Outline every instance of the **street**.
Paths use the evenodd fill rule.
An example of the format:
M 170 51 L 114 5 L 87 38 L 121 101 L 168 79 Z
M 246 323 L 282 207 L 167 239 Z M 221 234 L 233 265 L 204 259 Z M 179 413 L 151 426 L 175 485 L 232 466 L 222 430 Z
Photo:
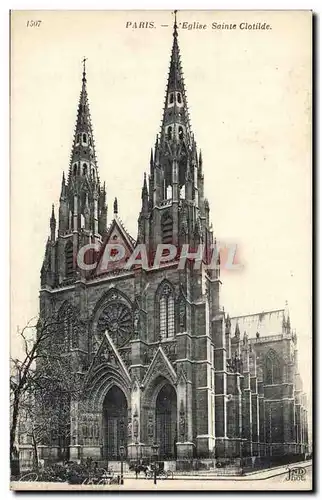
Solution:
M 134 490 L 138 491 L 151 490 L 266 490 L 311 490 L 312 486 L 312 466 L 308 466 L 305 475 L 301 480 L 288 480 L 290 475 L 286 471 L 281 473 L 285 468 L 275 471 L 271 471 L 273 476 L 266 478 L 264 471 L 253 474 L 251 478 L 247 477 L 225 478 L 219 477 L 212 479 L 191 479 L 188 477 L 169 480 L 158 480 L 155 486 L 153 480 L 129 478 L 125 478 L 124 485 L 89 486 L 69 485 L 65 483 L 17 482 L 11 482 L 11 490 L 34 490 L 38 489 L 47 490 L 114 490 L 120 491 L 125 490 Z

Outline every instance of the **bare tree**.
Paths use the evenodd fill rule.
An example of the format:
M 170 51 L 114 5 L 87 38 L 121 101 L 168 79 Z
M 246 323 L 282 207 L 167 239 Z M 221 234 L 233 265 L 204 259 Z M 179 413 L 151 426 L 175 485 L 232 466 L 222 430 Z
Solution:
M 11 369 L 12 373 L 10 378 L 11 400 L 10 454 L 11 460 L 16 458 L 15 442 L 19 416 L 29 422 L 28 431 L 32 438 L 35 462 L 38 466 L 37 446 L 43 442 L 56 431 L 65 427 L 65 436 L 68 431 L 69 402 L 71 397 L 78 397 L 81 390 L 81 381 L 72 366 L 72 358 L 66 348 L 66 341 L 62 332 L 63 325 L 61 319 L 53 318 L 42 320 L 34 318 L 19 332 L 23 343 L 24 351 L 23 360 L 11 359 Z

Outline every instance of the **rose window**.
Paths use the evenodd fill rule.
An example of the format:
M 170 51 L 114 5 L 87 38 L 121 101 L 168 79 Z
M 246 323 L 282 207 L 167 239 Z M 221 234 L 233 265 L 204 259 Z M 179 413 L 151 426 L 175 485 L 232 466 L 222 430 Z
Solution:
M 131 309 L 126 304 L 119 302 L 112 302 L 105 306 L 98 320 L 97 327 L 98 340 L 100 342 L 105 331 L 110 335 L 114 343 L 117 347 L 121 347 L 127 343 L 130 339 L 133 331 Z

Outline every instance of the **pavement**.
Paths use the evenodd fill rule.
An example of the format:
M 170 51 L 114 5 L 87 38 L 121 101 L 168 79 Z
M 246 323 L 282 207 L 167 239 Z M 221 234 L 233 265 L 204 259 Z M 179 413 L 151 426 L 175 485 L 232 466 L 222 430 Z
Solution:
M 85 486 L 79 485 L 69 485 L 65 483 L 20 482 L 11 482 L 10 486 L 11 490 L 27 490 L 31 491 L 40 490 L 57 490 L 64 491 L 81 490 L 85 491 L 114 490 L 120 491 L 130 490 L 134 491 L 173 490 L 182 491 L 187 490 L 253 490 L 278 491 L 283 490 L 304 491 L 308 491 L 312 490 L 312 461 L 301 463 L 293 464 L 293 467 L 305 467 L 306 474 L 294 480 L 289 480 L 288 466 L 254 472 L 243 476 L 236 476 L 232 477 L 222 476 L 211 477 L 207 476 L 175 476 L 174 479 L 158 479 L 156 486 L 151 479 L 128 477 L 124 478 L 124 485 L 106 485 L 102 486 L 96 485 Z

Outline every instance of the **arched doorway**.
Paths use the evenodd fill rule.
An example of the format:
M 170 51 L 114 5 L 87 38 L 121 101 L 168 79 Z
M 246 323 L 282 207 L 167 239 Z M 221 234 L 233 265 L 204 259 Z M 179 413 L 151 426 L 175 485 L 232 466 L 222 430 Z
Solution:
M 167 383 L 160 390 L 156 400 L 156 437 L 159 448 L 160 459 L 166 459 L 175 458 L 176 454 L 177 428 L 177 399 L 175 390 L 171 385 Z
M 103 441 L 104 445 L 104 457 L 110 460 L 120 460 L 120 446 L 125 446 L 125 454 L 127 449 L 127 415 L 128 413 L 126 397 L 121 389 L 114 385 L 107 393 L 103 405 L 103 423 L 104 437 Z

